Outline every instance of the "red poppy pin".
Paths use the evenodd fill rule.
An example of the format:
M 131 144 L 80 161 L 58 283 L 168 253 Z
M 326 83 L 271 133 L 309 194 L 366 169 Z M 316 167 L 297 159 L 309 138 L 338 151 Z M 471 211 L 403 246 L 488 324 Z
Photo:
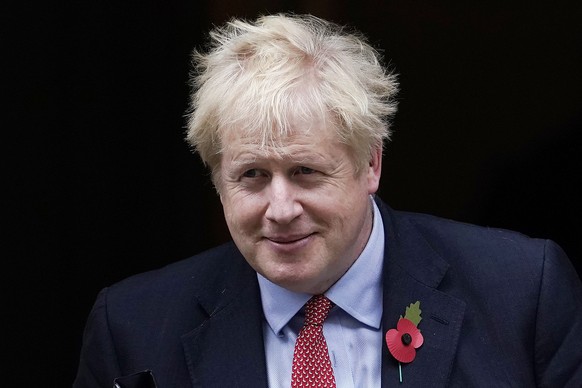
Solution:
M 416 301 L 415 303 L 411 303 L 406 309 L 404 318 L 401 316 L 397 324 L 397 328 L 388 330 L 386 334 L 386 341 L 388 349 L 392 355 L 399 363 L 400 383 L 402 379 L 401 363 L 410 363 L 415 359 L 416 353 L 416 349 L 423 345 L 424 339 L 420 331 L 417 327 L 422 319 L 421 316 L 420 301 Z

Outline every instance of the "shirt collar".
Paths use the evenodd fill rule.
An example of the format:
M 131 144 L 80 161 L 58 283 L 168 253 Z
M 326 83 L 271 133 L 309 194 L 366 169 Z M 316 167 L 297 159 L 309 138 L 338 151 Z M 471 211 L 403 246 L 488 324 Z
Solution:
M 358 258 L 349 269 L 325 294 L 330 300 L 351 316 L 362 323 L 377 329 L 380 327 L 382 312 L 382 272 L 384 252 L 384 228 L 379 210 L 375 202 L 371 200 L 374 215 L 372 231 L 364 249 Z M 313 295 L 302 293 L 296 293 L 279 286 L 257 273 L 264 313 L 267 322 L 275 334 L 279 334 L 282 329 Z

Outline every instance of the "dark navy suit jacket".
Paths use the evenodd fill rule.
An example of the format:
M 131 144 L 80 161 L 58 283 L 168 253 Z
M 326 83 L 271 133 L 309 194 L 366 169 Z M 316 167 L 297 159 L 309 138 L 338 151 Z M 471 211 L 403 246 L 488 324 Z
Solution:
M 382 386 L 443 387 L 582 387 L 582 287 L 579 278 L 561 249 L 551 241 L 532 239 L 513 232 L 463 224 L 426 215 L 396 212 L 378 200 L 385 228 L 383 331 L 393 328 L 410 303 L 421 301 L 423 321 L 419 324 L 425 341 L 413 362 L 402 366 L 403 383 L 399 385 L 398 364 L 390 355 L 384 342 L 377 345 L 382 348 Z M 230 243 L 161 269 L 134 276 L 103 290 L 99 295 L 87 323 L 75 388 L 112 387 L 116 378 L 120 387 L 153 387 L 154 378 L 159 388 L 180 387 L 233 387 L 254 388 L 267 386 L 262 330 L 263 315 L 256 275 L 234 245 Z

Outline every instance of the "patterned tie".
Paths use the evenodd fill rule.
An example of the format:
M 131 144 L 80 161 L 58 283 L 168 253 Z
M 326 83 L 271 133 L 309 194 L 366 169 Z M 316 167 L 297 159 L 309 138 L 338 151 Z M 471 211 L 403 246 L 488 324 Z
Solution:
M 292 371 L 292 388 L 322 387 L 323 388 L 335 388 L 336 384 L 326 342 L 323 333 L 323 323 L 327 316 L 331 308 L 331 301 L 323 295 L 314 295 L 307 303 L 305 309 L 305 322 L 297 338 L 295 346 Z

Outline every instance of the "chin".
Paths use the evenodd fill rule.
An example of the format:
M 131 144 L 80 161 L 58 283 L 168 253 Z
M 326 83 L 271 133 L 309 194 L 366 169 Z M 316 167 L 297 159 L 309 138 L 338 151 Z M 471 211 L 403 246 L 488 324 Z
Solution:
M 276 284 L 291 291 L 300 293 L 317 294 L 325 292 L 329 287 L 325 285 L 322 281 L 312 277 L 293 277 L 285 276 L 287 277 L 282 277 L 276 281 L 271 280 Z
M 310 276 L 306 276 L 305 274 L 297 273 L 286 265 L 285 268 L 281 268 L 275 271 L 267 271 L 262 273 L 262 275 L 273 283 L 277 284 L 279 286 L 295 292 L 305 292 L 309 293 L 314 283 L 318 283 Z

